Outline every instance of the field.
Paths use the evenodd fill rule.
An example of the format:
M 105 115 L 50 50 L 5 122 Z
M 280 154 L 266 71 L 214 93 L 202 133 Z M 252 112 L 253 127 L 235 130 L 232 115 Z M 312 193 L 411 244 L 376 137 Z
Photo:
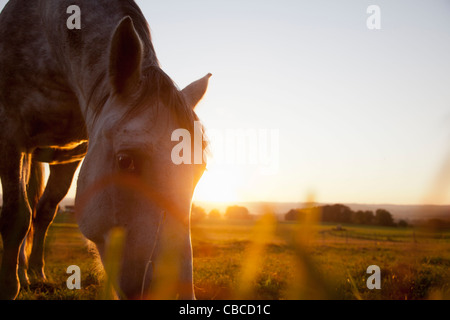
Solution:
M 194 282 L 197 299 L 403 299 L 450 299 L 450 233 L 430 233 L 410 228 L 378 227 L 343 225 L 338 228 L 334 225 L 299 223 L 277 221 L 270 215 L 256 221 L 234 221 L 205 219 L 193 224 L 192 233 L 194 264 Z M 103 273 L 97 262 L 97 258 L 68 215 L 61 214 L 49 230 L 46 252 L 46 272 L 50 281 L 45 284 L 36 284 L 22 290 L 18 299 L 98 299 L 103 297 Z M 65 271 L 69 265 L 78 265 L 81 269 L 81 290 L 70 290 L 65 286 L 68 275 Z M 370 275 L 366 272 L 369 265 L 378 265 L 381 271 L 381 289 L 368 290 L 366 281 Z

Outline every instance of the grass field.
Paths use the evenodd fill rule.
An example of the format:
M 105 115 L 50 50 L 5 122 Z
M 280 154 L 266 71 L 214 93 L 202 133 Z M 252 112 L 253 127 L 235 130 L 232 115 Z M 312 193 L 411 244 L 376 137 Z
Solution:
M 450 299 L 450 233 L 432 234 L 410 228 L 396 228 L 343 225 L 340 231 L 336 230 L 336 225 L 311 225 L 277 221 L 268 216 L 258 221 L 203 220 L 192 225 L 192 233 L 194 264 L 194 282 L 197 299 Z M 20 291 L 19 299 L 97 299 L 102 297 L 103 274 L 95 255 L 80 234 L 76 225 L 66 216 L 60 215 L 50 229 L 46 249 L 46 272 L 50 281 L 45 284 L 32 285 Z M 69 265 L 77 265 L 81 268 L 82 284 L 81 290 L 69 290 L 66 286 L 67 275 L 66 270 Z M 378 265 L 381 270 L 381 289 L 369 290 L 365 284 L 369 275 L 366 271 L 369 265 Z

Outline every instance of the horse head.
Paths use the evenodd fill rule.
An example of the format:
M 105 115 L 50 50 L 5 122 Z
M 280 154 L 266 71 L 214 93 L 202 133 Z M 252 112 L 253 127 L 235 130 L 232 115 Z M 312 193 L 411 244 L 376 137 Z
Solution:
M 131 298 L 194 298 L 192 278 L 192 254 L 189 222 L 192 197 L 196 185 L 205 170 L 205 162 L 175 164 L 171 156 L 176 143 L 171 137 L 174 131 L 181 128 L 194 135 L 194 122 L 198 120 L 194 109 L 207 90 L 209 74 L 180 91 L 157 64 L 146 59 L 140 38 L 130 17 L 125 17 L 116 28 L 110 42 L 107 80 L 110 91 L 102 106 L 98 109 L 89 131 L 89 147 L 78 177 L 76 204 L 78 224 L 83 234 L 96 245 L 103 263 L 108 274 L 108 264 L 114 254 L 109 250 L 111 241 L 110 235 L 112 230 L 121 230 L 123 237 L 121 254 L 115 256 L 118 273 L 108 275 L 117 285 L 115 289 L 120 297 Z

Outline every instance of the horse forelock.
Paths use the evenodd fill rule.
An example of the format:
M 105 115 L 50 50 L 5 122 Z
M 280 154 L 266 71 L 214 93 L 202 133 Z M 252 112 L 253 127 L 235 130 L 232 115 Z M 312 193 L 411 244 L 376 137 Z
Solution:
M 150 106 L 156 109 L 157 112 L 170 112 L 172 116 L 176 119 L 179 125 L 193 133 L 194 121 L 198 121 L 198 118 L 194 111 L 189 107 L 182 92 L 178 88 L 171 78 L 158 66 L 152 65 L 144 69 L 142 73 L 142 77 L 138 88 L 130 99 L 130 106 L 124 117 L 135 116 L 142 112 L 142 109 Z
M 170 112 L 172 116 L 177 122 L 179 126 L 187 130 L 193 135 L 195 134 L 194 129 L 194 123 L 200 121 L 197 115 L 192 108 L 188 105 L 184 95 L 179 89 L 173 80 L 158 66 L 150 66 L 144 69 L 142 78 L 138 89 L 130 100 L 129 108 L 123 117 L 123 120 L 138 116 L 145 109 L 150 107 L 156 109 L 155 112 Z M 202 145 L 203 150 L 207 150 L 208 144 L 205 134 L 205 128 L 201 125 L 202 134 L 204 135 Z

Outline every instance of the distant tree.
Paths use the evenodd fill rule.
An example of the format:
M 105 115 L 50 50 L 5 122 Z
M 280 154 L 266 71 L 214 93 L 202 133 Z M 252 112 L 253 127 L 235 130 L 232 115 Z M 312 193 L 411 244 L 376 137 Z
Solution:
M 347 206 L 340 204 L 335 204 L 333 205 L 326 205 L 309 209 L 290 209 L 285 215 L 285 220 L 297 221 L 301 221 L 305 220 L 308 214 L 316 212 L 316 213 L 320 213 L 320 220 L 323 222 L 348 223 L 370 225 L 394 226 L 395 224 L 391 213 L 383 209 L 378 209 L 375 213 L 371 211 L 363 211 L 361 210 L 354 212 Z
M 368 225 L 373 224 L 374 220 L 374 215 L 372 211 L 365 211 L 359 210 L 355 212 L 354 212 L 352 216 L 352 223 L 359 224 Z
M 246 207 L 234 205 L 235 206 L 231 206 L 227 207 L 225 214 L 225 216 L 227 219 L 231 219 L 246 220 L 251 218 L 251 217 L 247 208 Z
M 326 205 L 322 207 L 322 221 L 325 222 L 334 222 L 336 218 L 331 206 L 330 205 Z
M 364 219 L 364 212 L 360 210 L 354 212 L 351 219 L 352 223 L 359 224 L 365 224 L 363 223 Z
M 375 220 L 377 225 L 384 226 L 393 226 L 394 224 L 393 218 L 390 212 L 386 210 L 382 209 L 377 209 L 375 213 Z
M 326 205 L 322 207 L 322 221 L 327 222 L 331 222 L 350 223 L 353 215 L 354 214 L 352 210 L 348 207 L 344 205 L 340 204 L 336 204 L 334 205 Z
M 353 211 L 348 207 L 344 205 L 342 205 L 338 204 L 334 206 L 336 209 L 338 213 L 338 221 L 343 223 L 347 223 L 351 222 L 351 219 Z
M 285 215 L 285 220 L 290 221 L 294 221 L 303 222 L 307 220 L 308 216 L 309 215 L 313 214 L 313 213 L 318 211 L 316 210 L 321 208 L 319 207 L 314 207 L 316 208 L 302 209 L 292 209 L 288 211 Z
M 373 212 L 374 211 L 364 211 L 364 220 L 363 224 L 365 224 L 369 225 L 374 224 L 375 220 L 375 216 Z
M 191 221 L 194 222 L 200 221 L 206 217 L 206 211 L 201 207 L 197 206 L 193 204 L 191 210 Z
M 404 220 L 400 220 L 397 225 L 398 225 L 398 227 L 404 228 L 408 227 L 408 223 Z
M 213 209 L 209 212 L 208 217 L 210 219 L 220 219 L 221 217 L 220 211 L 217 209 Z
M 293 221 L 298 220 L 299 210 L 297 209 L 290 209 L 285 215 L 285 220 L 289 221 Z
M 425 225 L 426 229 L 432 232 L 444 232 L 442 231 L 450 230 L 450 221 L 443 220 L 441 219 L 434 218 L 426 221 Z

